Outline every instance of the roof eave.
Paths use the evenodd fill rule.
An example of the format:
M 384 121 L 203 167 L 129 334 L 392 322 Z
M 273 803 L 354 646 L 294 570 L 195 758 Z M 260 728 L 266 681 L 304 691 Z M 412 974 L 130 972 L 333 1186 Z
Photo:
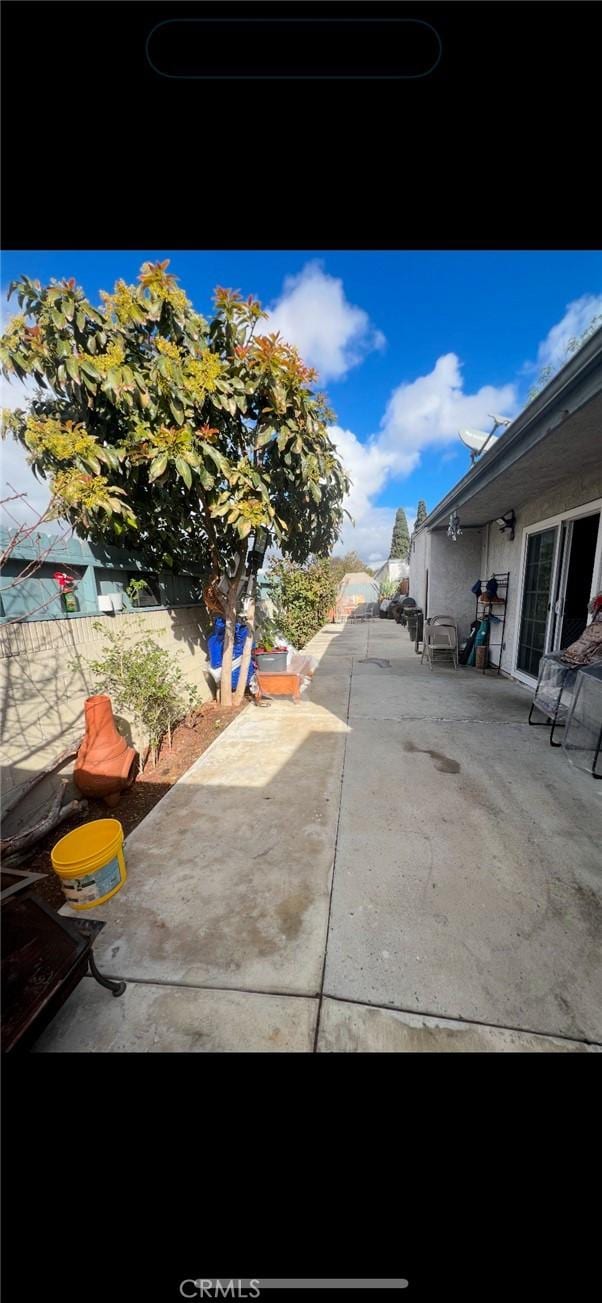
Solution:
M 602 326 L 590 338 L 569 360 L 544 388 L 519 414 L 481 461 L 477 460 L 467 473 L 426 517 L 416 533 L 431 529 L 452 512 L 466 493 L 467 488 L 474 486 L 475 490 L 496 477 L 496 465 L 514 447 L 517 451 L 521 442 L 526 439 L 533 426 L 544 417 L 549 420 L 550 412 L 565 399 L 567 393 L 590 372 L 602 363 Z

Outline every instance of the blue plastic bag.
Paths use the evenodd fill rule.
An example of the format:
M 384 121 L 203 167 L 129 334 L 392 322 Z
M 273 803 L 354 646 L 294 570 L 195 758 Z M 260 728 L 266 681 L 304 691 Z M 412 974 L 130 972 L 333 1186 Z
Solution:
M 211 673 L 216 683 L 220 683 L 225 633 L 225 621 L 223 617 L 217 617 L 214 622 L 214 630 L 207 640 Z M 240 671 L 240 667 L 244 646 L 249 633 L 246 624 L 236 622 L 234 634 L 233 661 L 232 670 L 232 689 L 237 687 Z M 251 660 L 249 667 L 247 682 L 251 679 L 253 672 L 253 665 Z

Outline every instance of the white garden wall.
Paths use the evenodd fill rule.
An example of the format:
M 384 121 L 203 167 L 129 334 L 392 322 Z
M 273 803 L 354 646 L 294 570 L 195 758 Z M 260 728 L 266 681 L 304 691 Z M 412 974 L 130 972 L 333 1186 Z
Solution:
M 102 617 L 28 622 L 0 627 L 0 688 L 2 707 L 3 794 L 40 770 L 82 735 L 84 698 L 93 690 L 88 662 L 102 656 L 104 640 L 98 627 L 124 628 L 133 641 L 148 633 L 167 651 L 178 656 L 180 666 L 188 682 L 196 685 L 201 700 L 210 700 L 214 695 L 207 669 L 206 642 L 207 618 L 202 607 L 193 606 Z M 31 823 L 31 813 L 47 806 L 50 792 L 57 782 L 56 775 L 41 783 L 10 818 L 10 832 L 17 831 L 22 822 Z M 132 720 L 120 719 L 119 727 L 139 749 L 146 745 L 146 738 L 132 735 Z M 77 661 L 77 669 L 69 668 L 72 661 Z M 71 772 L 72 762 L 63 772 Z

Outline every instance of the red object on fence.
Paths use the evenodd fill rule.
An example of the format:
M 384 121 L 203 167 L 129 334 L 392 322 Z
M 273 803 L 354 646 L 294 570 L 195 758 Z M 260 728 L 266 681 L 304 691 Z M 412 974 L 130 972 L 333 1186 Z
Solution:
M 73 577 L 62 571 L 55 571 L 52 578 L 57 582 L 62 591 L 74 587 L 75 581 Z

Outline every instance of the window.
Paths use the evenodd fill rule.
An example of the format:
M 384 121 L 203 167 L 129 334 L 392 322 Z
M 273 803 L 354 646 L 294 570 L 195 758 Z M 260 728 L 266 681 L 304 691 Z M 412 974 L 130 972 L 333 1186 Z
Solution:
M 137 571 L 126 574 L 124 585 L 126 592 L 132 580 L 135 584 L 145 585 L 136 591 L 127 593 L 132 608 L 153 607 L 161 605 L 161 599 L 158 578 L 150 574 Z

